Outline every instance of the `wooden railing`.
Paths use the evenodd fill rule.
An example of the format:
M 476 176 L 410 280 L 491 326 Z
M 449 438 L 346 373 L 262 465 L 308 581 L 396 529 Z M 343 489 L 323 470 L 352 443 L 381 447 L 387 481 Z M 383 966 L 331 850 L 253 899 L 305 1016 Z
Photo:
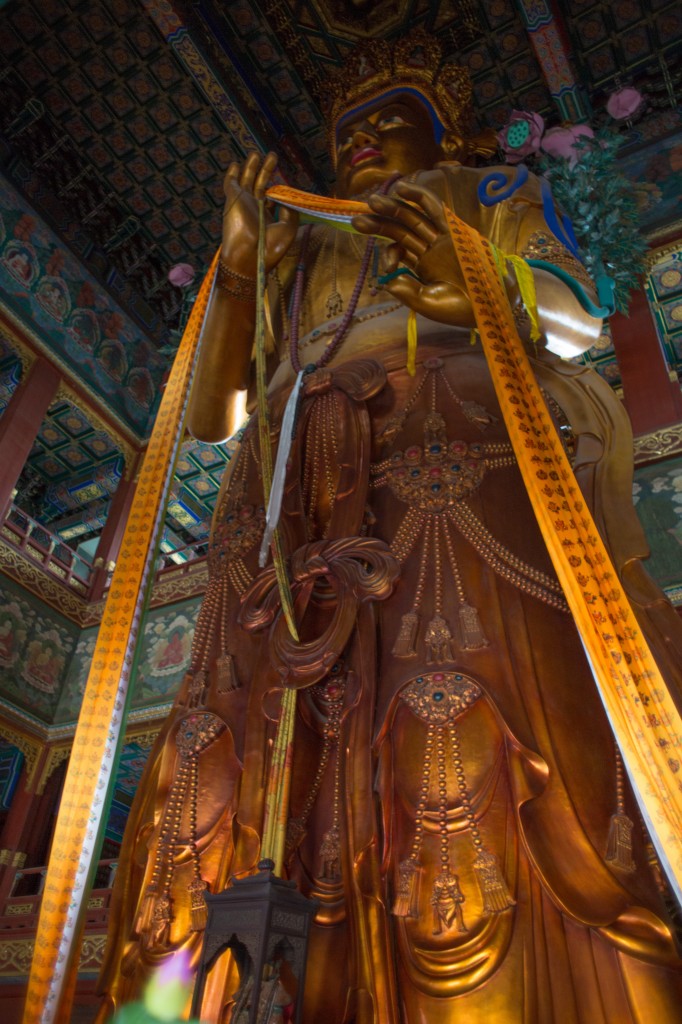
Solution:
M 36 928 L 47 867 L 36 867 L 16 870 L 10 893 L 0 908 L 0 939 L 10 932 L 32 933 Z M 116 859 L 107 859 L 99 861 L 86 909 L 86 920 L 89 925 L 106 925 L 112 887 L 118 864 Z
M 91 563 L 66 545 L 61 539 L 13 504 L 0 529 L 0 536 L 13 547 L 21 551 L 27 558 L 36 563 L 66 586 L 85 597 L 88 592 L 93 570 Z

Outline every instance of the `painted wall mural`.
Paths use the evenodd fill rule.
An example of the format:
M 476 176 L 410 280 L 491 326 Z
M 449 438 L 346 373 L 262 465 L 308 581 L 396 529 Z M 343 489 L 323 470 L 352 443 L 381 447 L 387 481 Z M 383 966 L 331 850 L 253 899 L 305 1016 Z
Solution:
M 153 345 L 40 219 L 21 196 L 4 178 L 0 177 L 0 283 L 6 303 L 63 358 L 86 383 L 142 438 L 146 437 L 167 363 Z
M 189 664 L 193 634 L 202 598 L 196 597 L 184 602 L 151 610 L 142 631 L 140 655 L 132 684 L 131 707 L 137 709 L 169 704 L 175 697 Z M 94 650 L 98 629 L 94 627 L 81 632 L 74 646 L 73 654 L 64 677 L 60 698 L 54 716 L 55 723 L 64 724 L 73 722 L 77 719 Z
M 55 715 L 55 723 L 60 723 L 76 722 L 79 713 L 88 673 L 94 652 L 98 630 L 98 626 L 81 632 L 75 645 L 74 652 L 65 675 L 64 683 Z
M 195 598 L 177 605 L 151 610 L 143 631 L 142 646 L 136 677 L 133 683 L 132 707 L 142 707 L 173 701 L 189 664 L 192 639 L 201 599 Z
M 0 696 L 13 705 L 29 713 L 44 723 L 53 722 L 68 667 L 75 649 L 79 632 L 79 628 L 4 577 L 0 582 Z
M 682 458 L 674 458 L 636 469 L 633 487 L 635 506 L 651 549 L 651 556 L 644 564 L 650 574 L 666 592 L 674 604 L 682 604 Z

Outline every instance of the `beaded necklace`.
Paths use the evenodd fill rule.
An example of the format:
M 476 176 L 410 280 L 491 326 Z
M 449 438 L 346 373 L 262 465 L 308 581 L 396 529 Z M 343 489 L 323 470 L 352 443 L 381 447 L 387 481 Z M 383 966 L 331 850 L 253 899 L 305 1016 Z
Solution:
M 306 366 L 306 374 L 327 365 L 344 341 L 354 317 L 375 249 L 376 240 L 370 236 L 366 244 L 357 279 L 346 310 L 332 338 L 317 361 Z M 312 229 L 311 225 L 304 229 L 299 258 L 296 269 L 290 318 L 290 338 L 289 349 L 292 368 L 298 375 L 303 369 L 299 352 L 300 324 L 300 313 L 303 295 L 307 253 Z M 384 196 L 400 176 L 396 174 L 390 178 L 376 191 Z

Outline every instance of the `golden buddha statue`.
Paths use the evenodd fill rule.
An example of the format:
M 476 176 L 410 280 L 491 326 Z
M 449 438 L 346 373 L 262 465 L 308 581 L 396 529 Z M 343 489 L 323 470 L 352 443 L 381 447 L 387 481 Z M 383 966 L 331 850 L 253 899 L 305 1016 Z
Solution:
M 664 909 L 656 867 L 601 703 L 522 482 L 480 346 L 467 287 L 443 224 L 442 202 L 506 253 L 544 257 L 590 287 L 580 264 L 549 227 L 540 183 L 508 167 L 495 169 L 496 201 L 486 203 L 492 170 L 473 167 L 476 150 L 492 155 L 486 138 L 467 139 L 465 129 L 470 86 L 461 68 L 437 68 L 433 41 L 411 39 L 390 51 L 378 43 L 358 56 L 330 118 L 339 197 L 368 196 L 370 213 L 354 219 L 355 234 L 300 226 L 290 210 L 268 220 L 265 255 L 273 342 L 269 394 L 275 448 L 285 402 L 300 367 L 307 367 L 287 470 L 280 527 L 300 620 L 298 646 L 273 621 L 272 570 L 257 565 L 265 519 L 261 462 L 253 419 L 228 467 L 213 526 L 208 589 L 196 630 L 190 671 L 149 762 L 131 814 L 115 888 L 101 989 L 110 1007 L 133 999 L 150 968 L 182 946 L 200 954 L 203 888 L 216 892 L 258 867 L 264 801 L 283 686 L 299 689 L 284 873 L 320 902 L 310 940 L 303 1020 L 308 1024 L 446 1024 L 552 1024 L 669 1024 L 680 1019 L 680 966 Z M 534 270 L 542 343 L 531 347 L 534 369 L 581 484 L 649 638 L 674 684 L 678 629 L 674 614 L 640 566 L 646 547 L 629 499 L 631 442 L 626 415 L 607 385 L 588 369 L 557 358 L 590 348 L 601 329 L 559 276 Z M 232 434 L 249 381 L 254 327 L 258 206 L 277 162 L 254 154 L 228 170 L 221 265 L 207 318 L 190 415 L 191 430 L 202 440 L 217 442 Z M 238 981 L 228 958 L 210 973 L 201 1019 L 228 1021 Z M 522 335 L 530 329 L 514 278 L 504 282 Z M 407 372 L 408 311 L 417 313 L 416 369 Z

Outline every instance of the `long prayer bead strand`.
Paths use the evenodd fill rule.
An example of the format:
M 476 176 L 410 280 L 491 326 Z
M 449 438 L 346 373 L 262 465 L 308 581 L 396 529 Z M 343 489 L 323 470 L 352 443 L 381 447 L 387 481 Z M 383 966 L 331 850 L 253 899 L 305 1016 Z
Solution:
M 501 913 L 515 905 L 500 868 L 497 857 L 485 848 L 475 813 L 473 810 L 467 784 L 456 721 L 452 719 L 449 725 L 453 764 L 455 771 L 460 802 L 465 816 L 476 856 L 473 865 L 483 900 L 483 913 L 487 915 Z
M 420 857 L 424 835 L 423 821 L 426 810 L 431 783 L 432 763 L 432 756 L 435 733 L 435 725 L 429 722 L 426 737 L 421 785 L 415 815 L 415 828 L 410 855 L 399 864 L 395 899 L 392 911 L 395 916 L 414 918 L 419 917 L 418 898 L 418 879 L 420 868 Z

